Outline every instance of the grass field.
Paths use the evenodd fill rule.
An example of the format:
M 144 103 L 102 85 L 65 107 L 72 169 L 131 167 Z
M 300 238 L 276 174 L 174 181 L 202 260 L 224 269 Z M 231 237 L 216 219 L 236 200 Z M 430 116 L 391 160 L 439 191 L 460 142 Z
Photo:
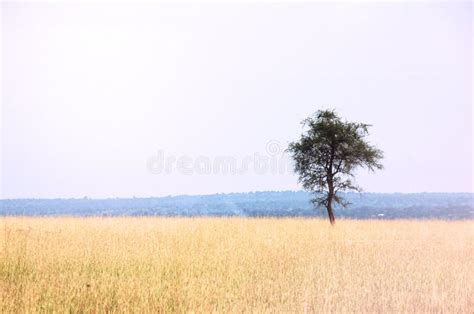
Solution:
M 439 221 L 339 221 L 331 228 L 326 220 L 308 219 L 182 218 L 7 218 L 2 218 L 0 269 L 0 312 L 181 312 L 185 311 L 208 312 L 307 312 L 474 312 L 474 221 L 449 222 Z

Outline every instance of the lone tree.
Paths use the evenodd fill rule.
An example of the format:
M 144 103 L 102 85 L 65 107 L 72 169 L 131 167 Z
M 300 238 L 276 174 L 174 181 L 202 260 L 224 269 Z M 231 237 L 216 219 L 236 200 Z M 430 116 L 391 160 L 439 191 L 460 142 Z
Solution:
M 370 125 L 361 123 L 342 121 L 334 110 L 320 110 L 313 115 L 309 117 L 301 123 L 308 128 L 298 141 L 290 143 L 288 150 L 295 161 L 295 170 L 299 175 L 299 180 L 305 189 L 314 193 L 315 197 L 312 201 L 316 207 L 324 206 L 327 210 L 331 225 L 335 223 L 335 218 L 333 210 L 333 202 L 337 203 L 344 207 L 350 204 L 339 195 L 339 192 L 353 190 L 362 191 L 353 181 L 354 177 L 354 170 L 358 167 L 364 167 L 371 171 L 383 168 L 381 161 L 383 157 L 383 152 L 368 143 L 366 139 Z

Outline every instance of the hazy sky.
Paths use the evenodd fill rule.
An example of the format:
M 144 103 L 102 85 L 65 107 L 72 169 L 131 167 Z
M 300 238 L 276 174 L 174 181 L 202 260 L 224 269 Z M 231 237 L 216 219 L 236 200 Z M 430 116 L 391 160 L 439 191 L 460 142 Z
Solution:
M 300 189 L 281 151 L 302 132 L 300 121 L 320 108 L 336 108 L 346 119 L 372 123 L 370 141 L 385 151 L 385 169 L 375 174 L 360 171 L 358 183 L 368 192 L 472 191 L 472 8 L 470 3 L 366 4 L 306 4 L 178 5 L 10 4 L 3 2 L 1 15 L 2 149 L 2 198 L 44 197 L 116 197 Z M 222 160 L 237 166 L 227 172 L 217 166 Z

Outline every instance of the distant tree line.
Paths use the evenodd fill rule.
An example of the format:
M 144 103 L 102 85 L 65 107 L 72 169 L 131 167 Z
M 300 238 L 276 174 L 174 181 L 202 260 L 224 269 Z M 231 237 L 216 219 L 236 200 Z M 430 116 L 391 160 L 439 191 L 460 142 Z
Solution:
M 154 198 L 72 199 L 24 199 L 0 200 L 0 215 L 24 215 L 33 216 L 56 215 L 93 216 L 135 216 L 139 215 L 162 216 L 247 216 L 251 217 L 264 216 L 287 217 L 297 216 L 308 217 L 327 217 L 327 213 L 322 210 L 315 210 L 311 202 L 313 195 L 307 192 L 299 191 L 284 191 L 280 192 L 263 192 L 220 194 L 193 196 L 174 196 Z M 343 218 L 354 218 L 361 219 L 372 218 L 383 219 L 406 218 L 472 219 L 474 216 L 473 193 L 428 193 L 406 194 L 356 193 L 348 192 L 340 195 L 353 205 L 349 209 L 336 205 L 334 209 L 335 213 Z

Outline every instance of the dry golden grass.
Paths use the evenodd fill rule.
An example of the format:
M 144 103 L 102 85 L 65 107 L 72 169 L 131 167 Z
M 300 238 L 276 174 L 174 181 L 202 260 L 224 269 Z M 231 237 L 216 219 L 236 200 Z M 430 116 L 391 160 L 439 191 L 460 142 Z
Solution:
M 307 219 L 179 218 L 13 218 L 2 218 L 0 269 L 0 312 L 202 312 L 335 312 L 473 312 L 474 308 L 474 227 L 474 221 L 451 222 L 437 221 L 339 221 L 332 229 L 326 220 Z

